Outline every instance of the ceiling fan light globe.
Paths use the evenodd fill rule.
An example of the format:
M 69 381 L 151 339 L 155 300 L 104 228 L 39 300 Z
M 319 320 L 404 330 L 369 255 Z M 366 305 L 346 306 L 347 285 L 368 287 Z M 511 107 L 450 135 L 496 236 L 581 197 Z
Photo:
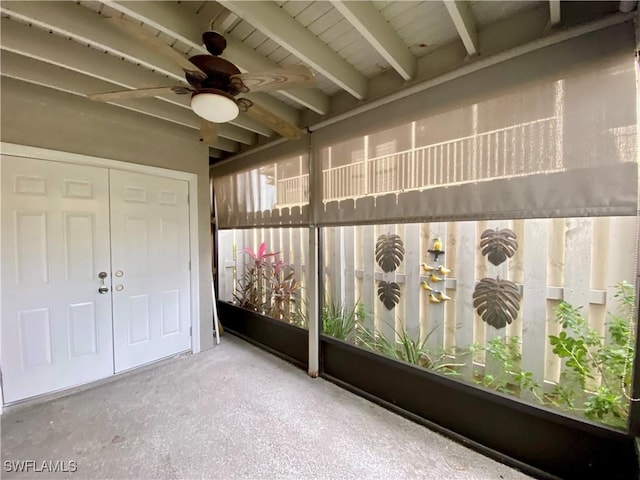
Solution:
M 237 103 L 231 98 L 221 95 L 213 93 L 199 93 L 192 96 L 191 101 L 191 108 L 197 115 L 206 120 L 215 123 L 224 123 L 233 120 L 239 115 L 239 109 Z

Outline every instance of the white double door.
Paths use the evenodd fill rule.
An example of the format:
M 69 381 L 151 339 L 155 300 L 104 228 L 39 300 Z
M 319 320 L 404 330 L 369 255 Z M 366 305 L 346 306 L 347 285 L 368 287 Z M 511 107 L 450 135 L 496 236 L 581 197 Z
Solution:
M 3 156 L 1 166 L 1 287 L 0 353 L 4 402 L 8 403 L 96 380 L 191 348 L 188 183 L 180 180 L 95 167 Z

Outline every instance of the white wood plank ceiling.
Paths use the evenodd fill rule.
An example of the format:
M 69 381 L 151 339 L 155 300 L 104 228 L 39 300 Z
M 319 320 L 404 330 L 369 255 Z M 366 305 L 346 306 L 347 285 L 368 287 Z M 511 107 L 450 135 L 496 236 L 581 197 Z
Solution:
M 77 2 L 21 2 L 3 1 L 0 5 L 2 16 L 0 44 L 2 52 L 0 73 L 4 76 L 81 96 L 97 92 L 171 85 L 186 85 L 183 71 L 155 51 L 123 34 L 105 21 L 105 17 L 123 17 L 133 20 L 185 56 L 207 53 L 202 45 L 201 33 L 212 28 L 225 34 L 228 45 L 222 57 L 232 62 L 244 73 L 301 64 L 311 67 L 316 76 L 315 87 L 245 95 L 251 100 L 301 128 L 467 64 L 481 58 L 549 34 L 565 26 L 635 9 L 635 1 L 601 3 L 546 1 L 338 1 L 190 1 L 172 2 L 82 1 Z M 194 130 L 194 139 L 198 138 L 199 119 L 190 110 L 188 95 L 169 94 L 156 97 L 112 101 L 119 107 L 160 118 Z M 279 137 L 275 132 L 244 114 L 219 128 L 219 136 L 211 151 L 213 156 L 222 158 Z

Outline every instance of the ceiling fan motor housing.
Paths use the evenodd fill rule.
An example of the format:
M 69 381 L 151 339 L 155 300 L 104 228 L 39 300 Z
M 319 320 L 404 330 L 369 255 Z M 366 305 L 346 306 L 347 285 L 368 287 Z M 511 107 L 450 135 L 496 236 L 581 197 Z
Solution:
M 232 63 L 222 58 L 210 55 L 197 55 L 189 58 L 189 61 L 195 65 L 208 76 L 204 79 L 194 76 L 190 76 L 187 71 L 186 77 L 187 81 L 196 89 L 214 89 L 223 91 L 236 96 L 239 92 L 232 85 L 230 79 L 232 75 L 241 74 L 240 70 Z
M 218 32 L 214 31 L 208 31 L 203 33 L 202 37 L 203 43 L 208 51 L 213 55 L 216 56 L 220 55 L 224 50 L 226 48 L 227 44 L 226 40 L 223 35 Z

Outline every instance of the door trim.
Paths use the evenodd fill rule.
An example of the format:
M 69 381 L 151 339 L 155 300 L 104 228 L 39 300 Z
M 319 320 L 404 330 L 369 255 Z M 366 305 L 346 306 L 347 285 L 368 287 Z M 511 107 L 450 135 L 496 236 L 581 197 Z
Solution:
M 191 326 L 192 330 L 191 345 L 191 351 L 195 354 L 200 352 L 200 294 L 199 289 L 200 285 L 198 227 L 197 177 L 195 173 L 178 171 L 157 167 L 132 163 L 87 155 L 2 142 L 0 142 L 0 154 L 9 156 L 30 158 L 70 164 L 85 165 L 119 170 L 153 175 L 187 181 L 189 188 L 189 219 L 190 249 L 189 256 L 191 264 L 190 277 L 191 299 Z M 0 294 L 3 289 L 0 282 Z

